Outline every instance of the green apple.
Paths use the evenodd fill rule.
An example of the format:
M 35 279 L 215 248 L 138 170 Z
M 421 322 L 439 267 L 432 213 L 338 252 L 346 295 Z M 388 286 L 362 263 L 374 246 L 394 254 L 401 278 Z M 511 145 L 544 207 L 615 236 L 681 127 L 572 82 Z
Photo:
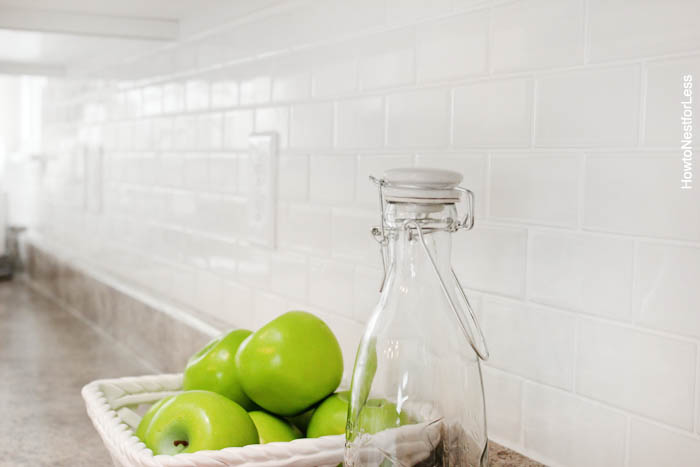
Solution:
M 239 378 L 246 395 L 263 409 L 276 414 L 288 416 L 301 413 L 333 392 L 339 385 L 343 371 L 343 362 L 341 349 L 335 336 L 325 323 L 317 317 L 309 313 L 301 311 L 292 311 L 282 315 L 271 321 L 247 338 L 238 349 L 235 360 Z
M 184 371 L 183 384 L 183 390 L 205 390 L 214 392 L 229 398 L 247 410 L 256 408 L 255 404 L 248 398 L 241 387 L 235 366 L 234 359 L 240 344 L 253 332 L 243 329 L 238 329 L 216 338 L 209 343 L 190 358 Z
M 312 417 L 307 430 L 307 437 L 314 438 L 323 436 L 345 434 L 349 402 L 349 391 L 335 393 L 330 396 L 319 405 Z M 369 399 L 362 411 L 360 417 L 360 425 L 364 432 L 373 434 L 388 428 L 396 427 L 410 423 L 409 417 L 403 412 L 399 413 L 396 404 L 383 399 Z
M 237 447 L 260 443 L 257 430 L 251 418 L 242 407 L 224 396 L 208 391 L 195 390 L 184 392 L 173 397 L 164 403 L 153 416 L 145 432 L 145 444 L 156 454 L 172 455 L 180 453 L 188 453 L 204 450 L 216 450 L 228 447 Z
M 309 423 L 316 408 L 315 406 L 306 411 L 294 416 L 286 417 L 289 422 L 299 429 L 302 433 L 306 433 Z
M 142 418 L 135 432 L 136 436 L 145 443 L 145 435 L 152 419 L 158 410 L 167 402 L 175 396 L 168 396 L 161 399 L 152 405 L 146 412 Z
M 260 411 L 251 411 L 248 414 L 256 426 L 261 444 L 273 442 L 288 442 L 302 437 L 302 433 L 295 427 L 284 420 L 266 412 Z

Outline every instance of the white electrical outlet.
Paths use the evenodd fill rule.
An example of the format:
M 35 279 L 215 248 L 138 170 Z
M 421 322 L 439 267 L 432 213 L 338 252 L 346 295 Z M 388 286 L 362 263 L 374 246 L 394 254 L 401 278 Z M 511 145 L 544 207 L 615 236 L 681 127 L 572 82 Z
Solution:
M 254 133 L 249 135 L 249 147 L 250 151 L 248 177 L 248 201 L 247 205 L 249 236 L 249 242 L 270 248 L 276 248 L 276 216 L 277 194 L 277 158 L 278 154 L 277 137 L 276 133 Z

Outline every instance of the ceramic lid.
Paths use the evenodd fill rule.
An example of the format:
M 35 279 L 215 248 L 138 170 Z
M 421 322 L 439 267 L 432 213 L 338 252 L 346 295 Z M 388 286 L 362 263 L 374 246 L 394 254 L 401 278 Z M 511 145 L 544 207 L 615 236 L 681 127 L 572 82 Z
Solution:
M 390 202 L 427 203 L 454 203 L 459 201 L 460 193 L 456 188 L 463 178 L 460 173 L 448 170 L 429 168 L 397 168 L 388 170 L 383 174 L 385 199 Z

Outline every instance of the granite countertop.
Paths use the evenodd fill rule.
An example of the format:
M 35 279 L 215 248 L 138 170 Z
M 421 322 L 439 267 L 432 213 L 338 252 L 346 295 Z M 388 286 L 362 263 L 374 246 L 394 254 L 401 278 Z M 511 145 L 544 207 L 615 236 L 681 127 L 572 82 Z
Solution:
M 43 296 L 38 294 L 19 281 L 0 283 L 0 376 L 0 412 L 3 416 L 0 426 L 0 439 L 7 441 L 0 444 L 0 466 L 33 467 L 45 465 L 79 467 L 111 466 L 111 459 L 86 414 L 80 391 L 83 385 L 95 379 L 126 375 L 146 374 L 153 372 L 130 352 L 110 338 L 105 336 Z M 532 467 L 541 465 L 495 443 L 490 443 L 490 465 L 500 467 Z

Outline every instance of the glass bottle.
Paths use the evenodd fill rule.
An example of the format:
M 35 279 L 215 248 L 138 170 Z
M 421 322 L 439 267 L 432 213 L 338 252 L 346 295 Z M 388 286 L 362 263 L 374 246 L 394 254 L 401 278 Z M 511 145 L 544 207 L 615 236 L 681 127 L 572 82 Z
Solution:
M 370 178 L 378 185 L 382 210 L 381 227 L 372 230 L 382 247 L 385 275 L 379 301 L 368 323 L 359 346 L 353 373 L 346 436 L 345 467 L 372 466 L 487 466 L 487 443 L 486 420 L 480 360 L 488 358 L 488 351 L 475 315 L 451 265 L 451 235 L 461 229 L 469 230 L 473 225 L 473 194 L 459 185 L 463 177 L 458 173 L 444 170 L 411 168 L 388 170 L 382 179 Z M 459 220 L 456 205 L 463 199 L 467 204 L 467 214 Z

